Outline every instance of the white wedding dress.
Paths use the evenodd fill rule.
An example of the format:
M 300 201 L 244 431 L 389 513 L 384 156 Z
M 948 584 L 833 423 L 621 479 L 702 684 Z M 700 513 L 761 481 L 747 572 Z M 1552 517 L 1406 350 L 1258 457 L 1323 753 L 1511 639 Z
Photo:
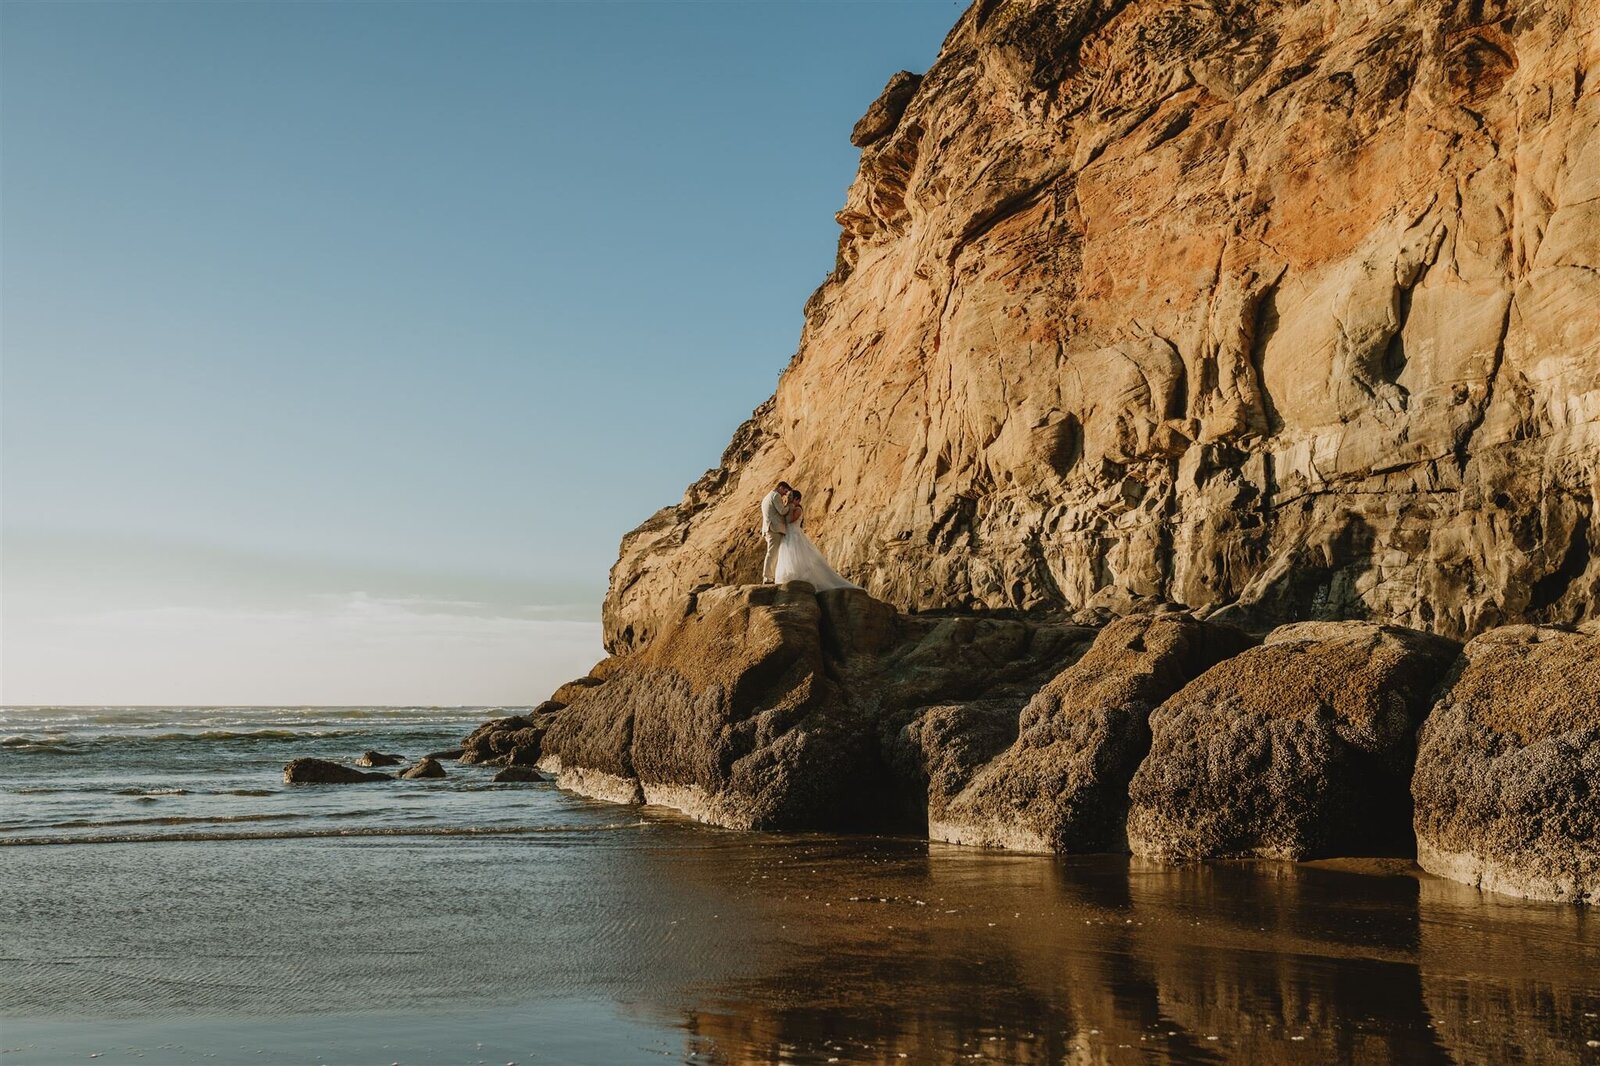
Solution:
M 791 581 L 804 581 L 810 583 L 818 592 L 842 588 L 857 589 L 862 588 L 842 577 L 815 546 L 798 523 L 790 523 L 780 543 L 774 573 L 775 581 L 780 584 Z

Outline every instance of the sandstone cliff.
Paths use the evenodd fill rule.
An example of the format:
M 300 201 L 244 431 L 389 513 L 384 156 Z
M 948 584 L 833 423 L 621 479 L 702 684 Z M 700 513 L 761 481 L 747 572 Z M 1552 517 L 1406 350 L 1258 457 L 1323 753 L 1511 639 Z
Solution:
M 684 616 L 695 589 L 757 577 L 756 500 L 781 476 L 807 489 L 812 535 L 848 575 L 897 608 L 1072 609 L 1152 597 L 1261 630 L 1295 619 L 1369 619 L 1461 638 L 1507 622 L 1572 623 L 1600 615 L 1600 542 L 1593 525 L 1600 455 L 1600 0 L 1413 0 L 1409 2 L 1170 0 L 981 0 L 963 14 L 925 75 L 898 74 L 852 133 L 862 159 L 842 212 L 838 267 L 809 300 L 800 347 L 771 399 L 738 431 L 720 465 L 624 540 L 604 609 L 611 651 L 640 649 Z

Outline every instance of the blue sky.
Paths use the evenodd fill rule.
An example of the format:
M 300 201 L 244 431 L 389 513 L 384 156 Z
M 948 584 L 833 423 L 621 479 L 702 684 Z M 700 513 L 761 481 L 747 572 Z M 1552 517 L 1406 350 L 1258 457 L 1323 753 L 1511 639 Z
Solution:
M 837 211 L 857 162 L 848 129 L 896 69 L 924 70 L 963 7 L 955 3 L 31 3 L 8 0 L 0 9 L 0 695 L 4 703 L 531 703 L 599 657 L 598 605 L 619 538 L 715 462 L 734 427 L 768 395 L 798 341 L 802 303 L 833 263 Z

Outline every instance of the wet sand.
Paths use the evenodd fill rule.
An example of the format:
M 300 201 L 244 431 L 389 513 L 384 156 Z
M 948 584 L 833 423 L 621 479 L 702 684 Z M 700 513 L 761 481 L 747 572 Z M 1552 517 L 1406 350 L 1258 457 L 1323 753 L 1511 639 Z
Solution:
M 495 837 L 310 839 L 149 843 L 7 849 L 0 912 L 7 915 L 7 946 L 0 964 L 0 1063 L 105 1062 L 663 1062 L 1135 1062 L 1600 1062 L 1600 926 L 1582 909 L 1496 898 L 1421 874 L 1403 863 L 1158 866 L 1108 856 L 1067 859 L 987 853 L 911 840 L 743 835 L 563 798 L 603 832 Z

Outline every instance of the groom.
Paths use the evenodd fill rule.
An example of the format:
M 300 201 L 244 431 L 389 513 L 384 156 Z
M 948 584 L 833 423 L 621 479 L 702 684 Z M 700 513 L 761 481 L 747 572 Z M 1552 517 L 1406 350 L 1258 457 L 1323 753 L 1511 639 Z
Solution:
M 786 482 L 780 481 L 774 490 L 764 498 L 761 506 L 762 518 L 762 530 L 767 546 L 763 569 L 763 583 L 771 583 L 774 579 L 778 551 L 788 527 L 785 516 L 788 512 L 789 497 L 793 490 Z

